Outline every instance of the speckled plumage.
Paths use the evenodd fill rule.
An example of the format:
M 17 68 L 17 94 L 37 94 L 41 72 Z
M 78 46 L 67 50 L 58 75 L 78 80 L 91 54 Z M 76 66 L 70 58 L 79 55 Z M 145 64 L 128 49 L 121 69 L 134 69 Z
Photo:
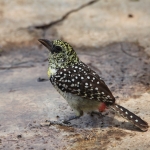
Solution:
M 92 111 L 98 109 L 101 103 L 103 103 L 108 107 L 109 107 L 126 119 L 142 130 L 147 132 L 148 126 L 147 122 L 146 122 L 136 115 L 125 108 L 115 103 L 115 99 L 111 92 L 105 83 L 98 74 L 91 69 L 85 64 L 81 61 L 79 59 L 76 53 L 70 45 L 66 42 L 64 42 L 60 40 L 55 40 L 51 42 L 47 40 L 41 38 L 40 42 L 50 50 L 49 62 L 48 75 L 50 79 L 51 82 L 58 92 L 66 99 L 69 104 L 75 111 L 78 116 L 84 115 L 83 114 L 83 112 Z
M 71 93 L 82 97 L 88 99 L 95 101 L 101 102 L 105 102 L 107 105 L 112 104 L 115 102 L 115 99 L 111 93 L 107 86 L 104 82 L 98 75 L 97 73 L 96 73 L 92 70 L 86 65 L 83 62 L 79 61 L 79 62 L 65 68 L 58 69 L 55 75 L 50 77 L 50 81 L 51 81 L 53 85 L 55 85 L 62 91 L 67 93 Z

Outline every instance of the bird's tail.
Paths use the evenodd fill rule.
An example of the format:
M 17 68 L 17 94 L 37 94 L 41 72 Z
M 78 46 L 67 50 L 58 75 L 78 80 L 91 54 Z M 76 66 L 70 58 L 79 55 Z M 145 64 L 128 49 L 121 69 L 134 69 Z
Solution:
M 143 120 L 139 117 L 125 108 L 117 104 L 113 104 L 115 105 L 111 105 L 110 108 L 114 110 L 116 111 L 114 112 L 116 112 L 124 118 L 131 122 L 132 123 L 143 131 L 147 131 L 149 126 L 148 127 L 148 123 L 147 122 Z

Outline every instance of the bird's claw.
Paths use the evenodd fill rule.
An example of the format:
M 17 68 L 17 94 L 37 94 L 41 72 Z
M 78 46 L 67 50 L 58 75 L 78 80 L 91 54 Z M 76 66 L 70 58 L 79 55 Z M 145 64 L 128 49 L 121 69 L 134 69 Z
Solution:
M 72 124 L 68 121 L 66 120 L 63 120 L 62 123 L 69 125 Z
M 89 114 L 93 117 L 95 115 L 96 115 L 101 118 L 101 117 L 105 116 L 100 112 L 97 112 L 93 111 Z

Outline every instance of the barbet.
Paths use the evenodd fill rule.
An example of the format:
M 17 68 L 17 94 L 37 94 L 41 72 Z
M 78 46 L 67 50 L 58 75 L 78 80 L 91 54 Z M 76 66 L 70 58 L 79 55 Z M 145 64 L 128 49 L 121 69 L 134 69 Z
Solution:
M 148 129 L 148 123 L 143 120 L 139 117 L 125 108 L 115 103 L 115 99 L 111 92 L 105 83 L 97 73 L 91 69 L 79 59 L 76 53 L 71 45 L 70 45 L 66 42 L 59 40 L 50 41 L 45 39 L 39 39 L 39 43 L 40 42 L 50 51 L 49 60 L 48 74 L 50 81 L 55 88 L 67 101 L 71 108 L 76 112 L 76 116 L 74 116 L 70 117 L 67 121 L 78 118 L 83 115 L 84 112 L 91 112 L 98 109 L 99 110 L 103 109 L 105 106 L 109 108 L 110 108 L 116 112 L 121 116 L 132 123 L 136 126 L 143 131 L 147 131 Z

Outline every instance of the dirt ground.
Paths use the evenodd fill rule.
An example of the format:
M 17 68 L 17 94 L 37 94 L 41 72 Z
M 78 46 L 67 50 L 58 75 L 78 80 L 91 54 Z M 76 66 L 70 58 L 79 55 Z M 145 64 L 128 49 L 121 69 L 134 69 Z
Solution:
M 146 132 L 141 132 L 134 126 L 120 117 L 116 116 L 112 111 L 108 110 L 101 116 L 91 116 L 87 114 L 77 120 L 71 121 L 71 127 L 55 125 L 50 125 L 44 120 L 61 120 L 75 114 L 67 103 L 57 92 L 52 86 L 49 81 L 43 82 L 38 82 L 38 78 L 47 78 L 48 52 L 37 40 L 39 38 L 58 39 L 62 39 L 72 44 L 82 61 L 86 63 L 102 77 L 113 93 L 118 103 L 138 115 L 150 124 L 150 109 L 149 111 L 150 102 L 150 34 L 149 30 L 150 26 L 150 1 L 131 0 L 125 1 L 114 0 L 114 2 L 101 0 L 87 1 L 89 0 L 77 1 L 73 0 L 69 1 L 39 1 L 19 0 L 9 1 L 1 0 L 0 5 L 0 95 L 0 149 L 5 150 L 28 149 L 43 150 L 101 150 L 150 150 L 150 129 Z

